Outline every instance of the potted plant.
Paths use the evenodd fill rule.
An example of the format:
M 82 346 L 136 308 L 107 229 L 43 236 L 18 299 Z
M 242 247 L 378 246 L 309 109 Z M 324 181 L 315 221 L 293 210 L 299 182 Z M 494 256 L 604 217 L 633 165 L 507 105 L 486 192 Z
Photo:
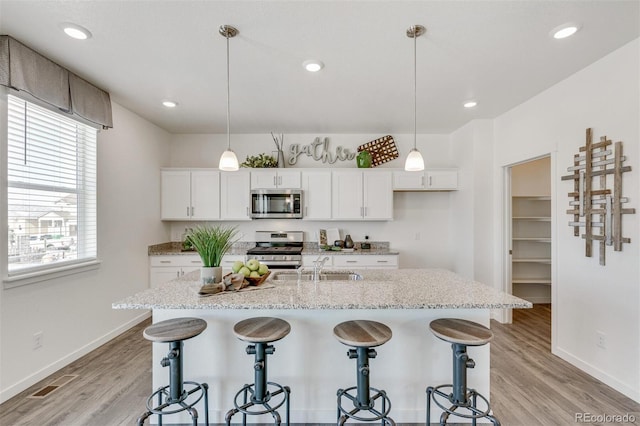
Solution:
M 203 265 L 201 269 L 201 281 L 204 283 L 217 283 L 222 281 L 222 271 L 221 262 L 224 255 L 236 241 L 237 230 L 236 227 L 227 227 L 219 225 L 212 226 L 208 225 L 200 225 L 188 231 L 186 238 L 191 244 L 193 248 L 197 251 L 201 258 Z

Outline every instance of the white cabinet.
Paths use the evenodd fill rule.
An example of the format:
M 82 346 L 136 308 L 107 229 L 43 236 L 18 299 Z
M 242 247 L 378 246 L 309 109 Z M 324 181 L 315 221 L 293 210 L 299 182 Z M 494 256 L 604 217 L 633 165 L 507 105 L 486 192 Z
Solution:
M 398 255 L 337 255 L 333 257 L 333 267 L 355 268 L 364 269 L 398 269 Z
M 214 220 L 220 217 L 219 199 L 220 181 L 219 171 L 209 170 L 161 170 L 161 220 Z
M 301 176 L 299 171 L 274 169 L 270 170 L 251 170 L 251 189 L 272 189 L 276 188 L 287 189 L 301 189 Z
M 303 206 L 303 220 L 326 220 L 331 219 L 332 215 L 332 186 L 331 188 L 332 176 L 331 171 L 306 171 L 302 172 Z
M 154 256 L 150 256 L 150 271 L 149 282 L 151 288 L 155 288 L 162 284 L 174 279 L 178 278 L 188 273 L 199 269 L 202 265 L 201 257 L 197 254 L 190 254 L 186 255 L 176 255 Z
M 393 171 L 393 190 L 400 191 L 443 191 L 456 190 L 458 185 L 458 176 L 457 169 L 434 169 L 416 172 L 398 171 Z
M 347 170 L 343 171 L 333 171 L 332 182 L 332 219 L 337 220 L 392 220 L 393 213 L 392 172 L 383 171 L 360 171 Z
M 238 171 L 234 172 L 220 172 L 220 219 L 227 220 L 251 220 L 250 213 L 250 175 L 248 171 Z

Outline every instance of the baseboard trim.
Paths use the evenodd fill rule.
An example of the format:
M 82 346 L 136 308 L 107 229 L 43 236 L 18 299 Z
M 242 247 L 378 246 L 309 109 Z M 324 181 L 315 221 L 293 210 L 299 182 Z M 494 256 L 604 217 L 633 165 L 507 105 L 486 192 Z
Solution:
M 118 327 L 56 361 L 16 383 L 0 391 L 0 404 L 15 396 L 42 380 L 104 344 L 141 322 L 151 317 L 151 311 L 145 311 L 144 313 L 137 316 Z
M 615 378 L 598 368 L 590 364 L 562 349 L 555 347 L 557 348 L 553 348 L 552 353 L 597 379 L 621 393 L 639 403 L 640 403 L 640 389 L 635 389 Z

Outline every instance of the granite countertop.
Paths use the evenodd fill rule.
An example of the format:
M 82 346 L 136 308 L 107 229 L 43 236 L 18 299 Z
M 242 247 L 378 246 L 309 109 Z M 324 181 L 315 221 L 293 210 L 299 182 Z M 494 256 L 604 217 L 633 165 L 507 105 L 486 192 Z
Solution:
M 382 243 L 373 243 L 371 249 L 364 250 L 358 247 L 351 251 L 330 251 L 321 250 L 316 243 L 310 243 L 305 245 L 301 254 L 304 255 L 393 255 L 399 255 L 398 251 L 389 250 L 388 244 Z M 149 246 L 148 249 L 148 255 L 152 256 L 159 255 L 197 255 L 196 250 L 183 251 L 181 242 L 168 242 Z M 238 242 L 226 253 L 230 255 L 245 255 L 248 249 L 255 247 L 255 243 L 251 242 Z
M 199 270 L 155 288 L 146 290 L 112 304 L 113 309 L 432 309 L 455 308 L 459 309 L 480 308 L 532 308 L 531 303 L 474 281 L 466 279 L 450 271 L 441 269 L 400 269 L 396 270 L 365 270 L 361 272 L 364 279 L 359 281 L 322 281 L 318 283 L 290 281 L 273 281 L 270 277 L 263 285 L 270 283 L 274 285 L 257 290 L 225 293 L 200 298 L 196 293 L 199 286 Z

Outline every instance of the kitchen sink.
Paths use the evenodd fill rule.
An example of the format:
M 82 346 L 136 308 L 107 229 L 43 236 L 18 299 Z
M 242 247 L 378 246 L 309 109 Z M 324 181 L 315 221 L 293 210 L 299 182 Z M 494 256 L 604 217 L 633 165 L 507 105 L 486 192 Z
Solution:
M 323 281 L 354 281 L 363 279 L 362 275 L 349 271 L 325 271 L 319 274 L 318 280 Z M 271 279 L 275 281 L 283 281 L 288 280 L 297 281 L 299 277 L 301 281 L 313 281 L 313 272 L 304 271 L 300 274 L 293 272 L 287 271 L 285 272 L 275 272 Z

